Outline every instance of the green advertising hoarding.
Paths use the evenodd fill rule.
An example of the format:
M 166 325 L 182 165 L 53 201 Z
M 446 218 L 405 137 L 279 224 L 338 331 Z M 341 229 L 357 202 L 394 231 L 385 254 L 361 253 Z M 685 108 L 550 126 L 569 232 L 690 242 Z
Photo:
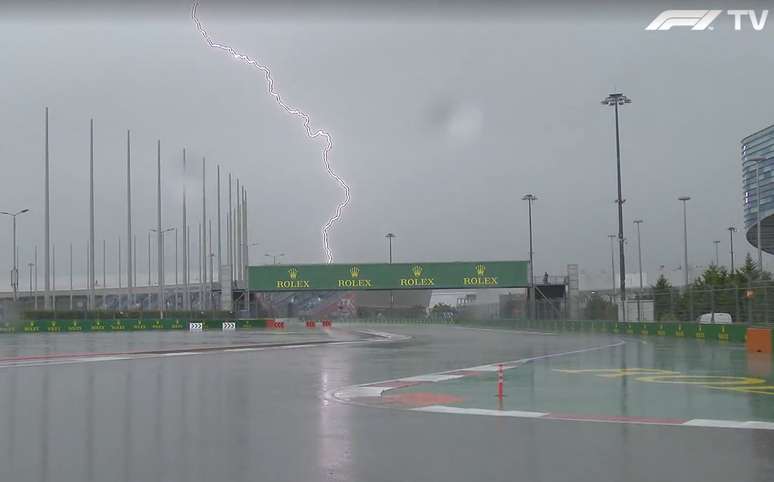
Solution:
M 476 262 L 414 263 L 381 264 L 369 263 L 306 265 L 273 265 L 248 267 L 248 283 L 251 291 L 357 290 L 443 289 L 480 288 L 511 288 L 528 286 L 528 261 L 477 261 Z

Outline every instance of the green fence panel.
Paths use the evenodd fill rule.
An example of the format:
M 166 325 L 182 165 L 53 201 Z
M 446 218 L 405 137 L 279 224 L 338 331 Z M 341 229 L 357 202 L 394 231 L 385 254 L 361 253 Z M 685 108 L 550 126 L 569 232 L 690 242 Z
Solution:
M 738 325 L 729 325 L 727 326 L 723 326 L 724 329 L 722 333 L 728 334 L 728 341 L 733 342 L 737 342 L 742 343 L 746 342 L 747 338 L 747 327 Z
M 174 320 L 164 320 L 165 326 L 167 329 L 174 330 L 188 330 L 188 322 L 185 320 L 176 319 Z
M 652 336 L 656 334 L 656 323 L 643 322 L 638 324 L 640 329 L 638 333 L 642 336 Z
M 17 331 L 17 327 L 16 325 L 9 322 L 3 322 L 1 323 L 0 324 L 0 334 L 5 334 L 16 333 Z
M 223 321 L 221 320 L 202 320 L 204 330 L 213 330 L 218 331 L 222 330 L 222 325 Z
M 89 322 L 89 331 L 96 332 L 101 332 L 109 330 L 108 322 L 101 320 L 93 320 Z
M 78 332 L 89 331 L 90 325 L 90 320 L 63 320 L 59 322 L 62 327 L 62 331 L 71 332 Z

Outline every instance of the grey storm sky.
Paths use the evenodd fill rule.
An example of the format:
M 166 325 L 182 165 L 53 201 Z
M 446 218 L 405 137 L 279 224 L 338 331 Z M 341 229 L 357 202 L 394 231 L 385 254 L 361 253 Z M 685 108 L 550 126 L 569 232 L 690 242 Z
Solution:
M 212 36 L 269 65 L 283 99 L 311 114 L 313 127 L 327 130 L 333 137 L 332 166 L 352 187 L 352 203 L 330 234 L 336 262 L 385 261 L 385 232 L 395 232 L 395 260 L 528 259 L 527 207 L 520 197 L 529 191 L 539 197 L 534 207 L 536 273 L 564 273 L 568 263 L 578 263 L 586 277 L 583 288 L 606 287 L 610 277 L 609 234 L 617 232 L 613 112 L 598 103 L 608 93 L 619 89 L 634 100 L 620 112 L 628 272 L 636 272 L 636 237 L 631 220 L 642 217 L 643 262 L 652 282 L 663 264 L 667 273 L 682 264 L 682 212 L 677 196 L 689 194 L 689 261 L 706 266 L 714 257 L 713 240 L 721 240 L 721 263 L 728 264 L 728 225 L 737 226 L 738 259 L 752 249 L 742 235 L 740 138 L 774 122 L 774 96 L 770 95 L 772 30 L 733 32 L 725 18 L 713 32 L 647 32 L 642 29 L 661 10 L 654 8 L 616 16 L 489 15 L 467 16 L 293 15 L 292 11 L 263 16 L 258 8 L 239 15 L 218 13 L 216 2 L 202 4 L 200 15 Z M 222 53 L 207 48 L 191 23 L 188 4 L 180 1 L 158 16 L 63 15 L 18 11 L 2 18 L 0 148 L 0 210 L 32 209 L 19 223 L 21 287 L 25 289 L 32 245 L 38 244 L 42 286 L 43 200 L 43 108 L 49 105 L 52 182 L 52 238 L 57 250 L 57 284 L 65 283 L 67 244 L 74 243 L 77 279 L 83 278 L 88 227 L 88 118 L 95 117 L 97 279 L 101 280 L 101 239 L 108 239 L 108 283 L 115 284 L 117 237 L 125 237 L 125 135 L 132 129 L 134 225 L 138 237 L 139 279 L 145 280 L 147 229 L 155 226 L 155 142 L 162 141 L 165 227 L 180 225 L 182 181 L 189 183 L 191 223 L 200 222 L 201 156 L 208 158 L 208 216 L 215 220 L 215 164 L 239 177 L 249 191 L 250 241 L 262 244 L 250 250 L 253 262 L 263 262 L 265 252 L 284 252 L 291 263 L 323 262 L 320 228 L 344 194 L 322 169 L 321 144 L 305 137 L 301 122 L 283 112 L 267 94 L 262 74 Z M 4 221 L 0 266 L 11 265 L 10 220 Z M 181 148 L 188 148 L 191 171 L 185 178 L 181 171 Z M 173 247 L 167 244 L 168 270 L 173 266 Z

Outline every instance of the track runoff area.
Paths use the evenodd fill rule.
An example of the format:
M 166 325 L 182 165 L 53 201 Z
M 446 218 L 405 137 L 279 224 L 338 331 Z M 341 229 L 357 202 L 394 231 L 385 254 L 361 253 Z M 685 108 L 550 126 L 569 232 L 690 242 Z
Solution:
M 556 351 L 521 358 L 348 386 L 329 392 L 330 398 L 346 403 L 430 413 L 591 422 L 746 429 L 774 430 L 774 388 L 771 354 L 748 353 L 743 344 L 660 338 L 646 340 L 612 336 L 607 337 L 528 332 L 520 332 L 522 336 L 532 338 L 537 346 L 541 337 L 570 338 L 584 346 L 575 349 Z
M 327 390 L 326 399 L 345 403 L 433 414 L 467 415 L 569 421 L 747 429 L 774 430 L 774 388 L 771 354 L 748 353 L 743 344 L 664 338 L 635 339 L 615 335 L 541 332 L 447 326 L 405 327 L 335 323 L 336 327 L 294 321 L 279 329 L 202 332 L 194 325 L 189 332 L 8 335 L 0 339 L 0 371 L 25 368 L 171 358 L 295 349 L 343 349 L 347 347 L 402 342 L 391 351 L 388 363 L 397 362 L 416 345 L 417 332 L 423 344 L 437 344 L 445 359 L 439 359 L 436 350 L 416 358 L 408 375 L 390 379 L 371 379 L 365 369 L 361 383 Z M 453 333 L 460 340 L 479 340 L 460 360 L 455 360 L 453 348 L 445 347 L 444 333 Z M 422 371 L 423 366 L 431 369 L 440 365 L 454 367 L 443 371 Z M 498 340 L 497 350 L 489 351 L 492 340 Z M 504 358 L 509 353 L 528 356 Z
M 474 360 L 486 360 L 490 363 L 467 365 L 441 359 L 443 365 L 458 365 L 450 370 L 421 372 L 422 363 L 433 368 L 439 361 L 432 358 L 420 359 L 410 375 L 384 380 L 365 380 L 361 383 L 328 390 L 325 398 L 345 403 L 416 412 L 590 422 L 774 430 L 774 385 L 771 354 L 749 353 L 742 344 L 671 338 L 631 338 L 614 335 L 593 335 L 446 326 L 433 326 L 429 341 L 432 346 L 436 335 L 451 332 L 465 340 L 486 332 L 489 340 L 504 337 L 516 341 L 514 352 L 531 355 L 506 360 L 501 345 L 493 356 L 487 354 L 487 344 L 480 345 Z M 233 331 L 229 325 L 223 332 L 204 332 L 193 322 L 188 332 L 7 335 L 0 339 L 0 370 L 185 357 L 295 349 L 315 349 L 403 342 L 391 355 L 398 360 L 404 347 L 412 348 L 412 328 L 376 325 L 289 322 L 278 329 Z M 426 327 L 416 327 L 426 344 Z

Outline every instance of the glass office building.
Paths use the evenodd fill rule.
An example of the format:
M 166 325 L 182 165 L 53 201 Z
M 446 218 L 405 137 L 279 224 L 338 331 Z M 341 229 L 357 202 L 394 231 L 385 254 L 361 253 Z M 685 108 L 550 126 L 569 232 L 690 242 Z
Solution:
M 757 248 L 758 244 L 757 226 L 759 214 L 761 222 L 761 247 L 763 251 L 774 254 L 774 125 L 773 125 L 752 134 L 741 141 L 742 179 L 744 211 L 744 221 L 745 235 L 748 242 Z M 758 192 L 760 192 L 760 204 L 758 200 Z

